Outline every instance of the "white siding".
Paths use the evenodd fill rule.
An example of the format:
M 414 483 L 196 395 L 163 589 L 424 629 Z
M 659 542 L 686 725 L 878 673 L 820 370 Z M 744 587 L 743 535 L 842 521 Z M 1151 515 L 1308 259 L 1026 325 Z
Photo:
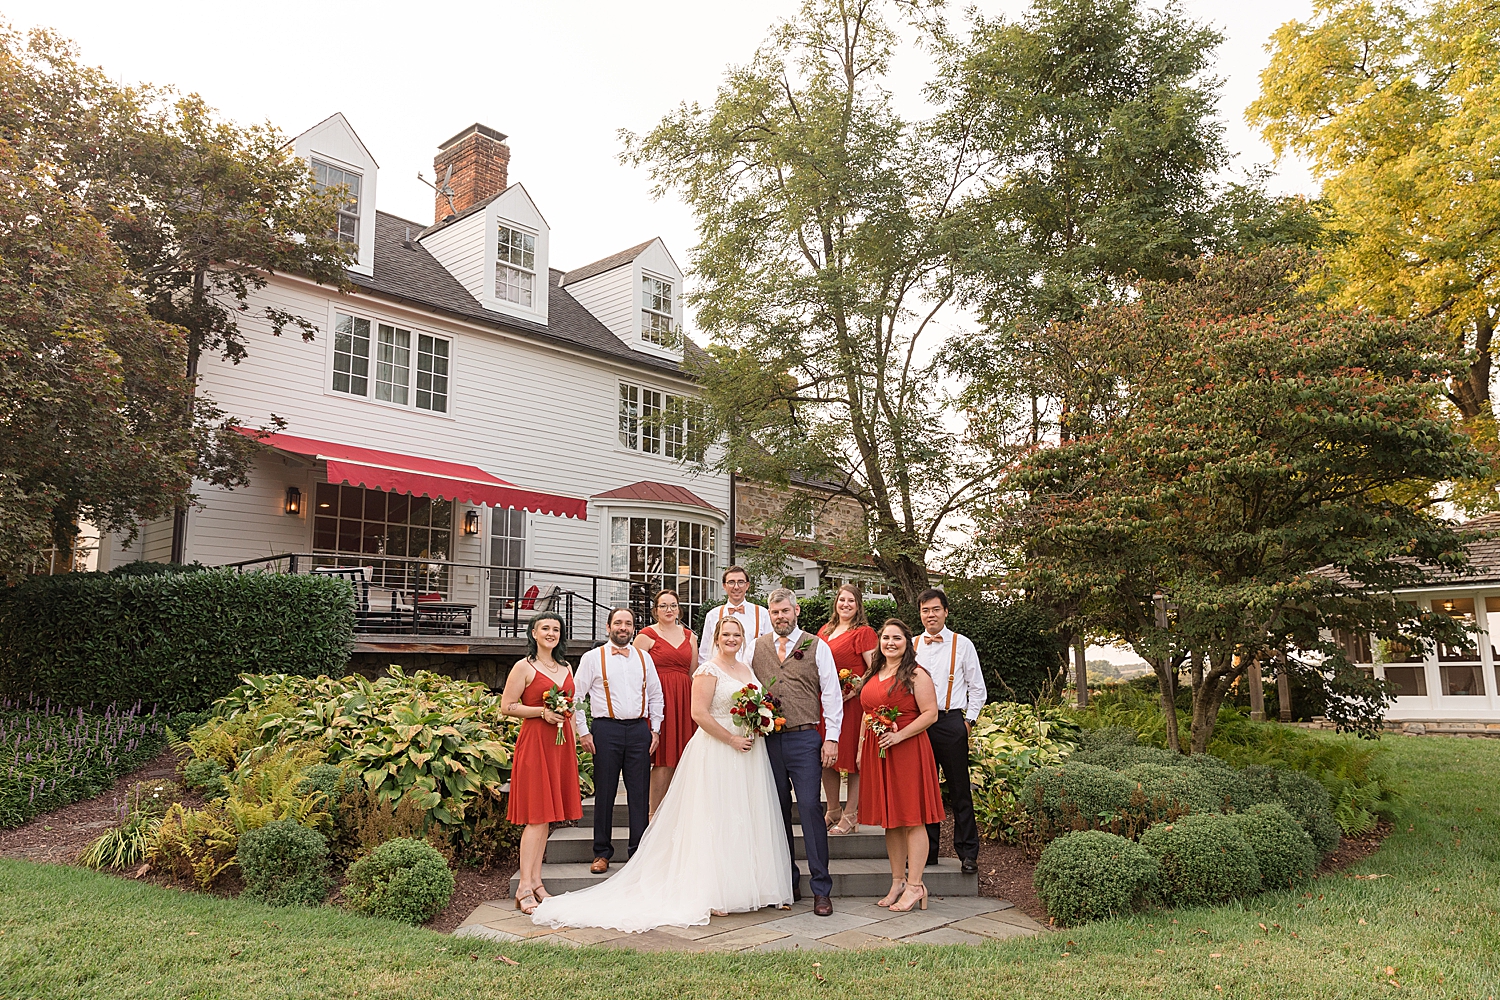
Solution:
M 361 176 L 359 198 L 360 220 L 357 264 L 351 269 L 367 275 L 373 274 L 374 239 L 378 164 L 341 113 L 337 113 L 291 140 L 296 155 L 304 159 L 316 156 L 337 166 L 352 170 Z
M 638 300 L 636 270 L 629 262 L 616 268 L 567 285 L 565 291 L 570 294 L 625 344 L 633 346 L 639 340 Z
M 508 315 L 546 324 L 548 316 L 550 230 L 546 221 L 522 184 L 512 184 L 486 208 L 485 262 L 486 276 L 481 302 L 487 308 Z M 495 288 L 498 247 L 498 227 L 502 224 L 530 232 L 535 235 L 535 284 L 533 306 L 529 308 L 497 297 Z
M 479 211 L 422 238 L 421 243 L 453 276 L 466 289 L 478 300 L 484 299 L 487 275 L 493 276 L 493 267 L 486 268 L 486 253 L 494 254 L 494 236 L 486 232 L 487 211 Z

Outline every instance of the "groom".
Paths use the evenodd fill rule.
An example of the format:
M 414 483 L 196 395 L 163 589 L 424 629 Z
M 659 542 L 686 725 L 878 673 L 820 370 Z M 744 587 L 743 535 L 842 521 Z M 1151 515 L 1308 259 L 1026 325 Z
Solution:
M 834 658 L 827 644 L 815 635 L 803 632 L 797 625 L 799 609 L 795 595 L 785 587 L 772 591 L 768 601 L 772 631 L 756 640 L 750 666 L 763 686 L 776 685 L 770 691 L 780 702 L 786 725 L 781 732 L 766 737 L 768 756 L 781 802 L 789 847 L 793 842 L 791 807 L 793 789 L 799 806 L 816 916 L 828 916 L 832 913 L 827 834 L 820 797 L 823 768 L 831 768 L 837 760 L 837 739 L 819 740 L 819 720 L 825 722 L 827 734 L 839 734 L 844 708 Z M 801 900 L 801 876 L 793 850 L 793 899 Z

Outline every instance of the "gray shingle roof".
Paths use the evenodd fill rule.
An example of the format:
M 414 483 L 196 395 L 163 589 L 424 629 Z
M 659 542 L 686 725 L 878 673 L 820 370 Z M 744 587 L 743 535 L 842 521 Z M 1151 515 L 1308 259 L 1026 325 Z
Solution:
M 564 273 L 553 268 L 549 273 L 548 323 L 544 324 L 517 318 L 484 308 L 415 238 L 424 230 L 421 225 L 377 210 L 375 227 L 373 276 L 350 272 L 349 277 L 361 292 L 381 296 L 485 325 L 595 354 L 646 369 L 683 376 L 689 374 L 686 366 L 630 349 L 559 285 Z M 688 340 L 684 348 L 684 361 L 707 357 L 700 347 Z M 413 241 L 405 241 L 409 229 Z
M 640 244 L 563 274 L 561 285 L 565 285 L 578 281 L 612 270 L 632 261 L 657 239 L 653 238 Z

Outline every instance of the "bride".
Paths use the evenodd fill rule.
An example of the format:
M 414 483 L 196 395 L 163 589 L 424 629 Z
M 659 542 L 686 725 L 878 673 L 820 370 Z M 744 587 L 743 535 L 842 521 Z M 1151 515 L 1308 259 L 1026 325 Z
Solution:
M 545 898 L 533 914 L 534 923 L 556 927 L 600 927 L 635 933 L 660 926 L 705 925 L 711 916 L 791 903 L 792 871 L 784 824 L 764 741 L 745 737 L 733 725 L 730 713 L 733 696 L 746 685 L 760 686 L 750 668 L 735 658 L 745 639 L 743 627 L 735 617 L 721 617 L 713 638 L 715 656 L 697 669 L 692 683 L 692 716 L 699 728 L 686 746 L 668 791 L 629 862 L 608 880 L 585 889 Z

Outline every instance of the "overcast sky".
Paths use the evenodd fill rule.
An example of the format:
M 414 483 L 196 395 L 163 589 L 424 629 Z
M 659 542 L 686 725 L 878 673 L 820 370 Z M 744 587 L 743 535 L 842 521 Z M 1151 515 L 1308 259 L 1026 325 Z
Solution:
M 557 2 L 465 4 L 299 2 L 268 0 L 248 5 L 112 0 L 9 0 L 0 10 L 19 29 L 48 24 L 79 44 L 84 59 L 126 82 L 145 81 L 197 92 L 226 115 L 242 122 L 269 120 L 291 136 L 341 110 L 380 163 L 378 207 L 426 224 L 432 221 L 433 197 L 415 178 L 420 169 L 430 179 L 437 144 L 477 120 L 509 135 L 512 180 L 524 183 L 552 226 L 552 265 L 570 269 L 660 234 L 684 268 L 695 237 L 691 217 L 680 204 L 653 202 L 645 173 L 619 164 L 619 128 L 644 131 L 682 101 L 710 102 L 726 66 L 747 60 L 774 20 L 795 12 L 797 0 L 776 0 L 755 4 Z M 1309 0 L 1230 4 L 1190 0 L 1183 5 L 1191 15 L 1214 24 L 1226 35 L 1217 72 L 1226 79 L 1223 107 L 1229 141 L 1243 169 L 1270 160 L 1269 152 L 1243 123 L 1241 110 L 1255 96 L 1266 37 L 1282 22 L 1308 14 Z M 893 88 L 907 114 L 921 113 L 922 56 L 909 53 L 898 60 Z M 1311 191 L 1304 169 L 1284 164 L 1276 183 L 1283 191 Z M 1015 0 L 984 0 L 977 5 L 990 15 L 1024 10 Z M 963 6 L 954 6 L 949 22 L 961 23 Z

